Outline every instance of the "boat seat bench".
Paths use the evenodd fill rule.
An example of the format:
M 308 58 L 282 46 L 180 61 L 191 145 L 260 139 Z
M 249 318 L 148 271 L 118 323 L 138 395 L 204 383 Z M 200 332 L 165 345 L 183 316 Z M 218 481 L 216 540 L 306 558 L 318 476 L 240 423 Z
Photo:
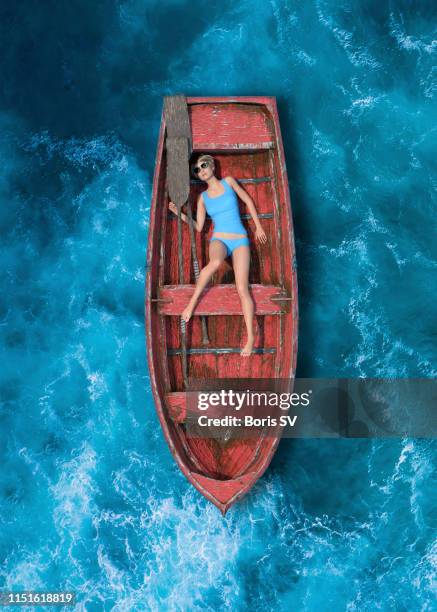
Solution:
M 243 315 L 238 292 L 234 284 L 220 284 L 206 288 L 200 297 L 193 315 Z M 291 299 L 282 287 L 273 285 L 250 284 L 249 289 L 254 301 L 255 315 L 278 315 L 288 312 Z M 180 316 L 188 303 L 195 289 L 195 285 L 166 285 L 159 288 L 158 297 L 151 300 L 158 304 L 159 315 Z

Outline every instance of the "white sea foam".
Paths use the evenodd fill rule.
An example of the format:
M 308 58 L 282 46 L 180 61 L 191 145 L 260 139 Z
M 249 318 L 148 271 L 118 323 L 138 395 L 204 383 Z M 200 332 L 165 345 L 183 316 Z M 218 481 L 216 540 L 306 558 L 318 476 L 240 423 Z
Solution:
M 421 53 L 423 52 L 429 55 L 433 54 L 437 48 L 437 40 L 430 40 L 426 42 L 415 36 L 406 34 L 401 23 L 397 21 L 392 11 L 390 14 L 389 24 L 391 29 L 389 34 L 394 37 L 397 43 L 400 48 L 409 52 L 414 51 Z
M 36 552 L 27 552 L 21 560 L 9 567 L 7 572 L 0 570 L 0 575 L 3 577 L 2 586 L 2 592 L 23 590 L 30 591 L 42 591 L 48 588 L 44 575 L 47 571 L 51 563 L 51 554 L 46 546 L 43 550 Z
M 326 10 L 323 2 L 317 0 L 316 4 L 319 21 L 331 32 L 338 43 L 344 51 L 349 61 L 356 67 L 365 67 L 368 69 L 377 70 L 382 68 L 382 64 L 373 57 L 368 49 L 354 41 L 354 34 L 337 26 L 336 22 L 330 15 L 326 15 Z
M 91 401 L 95 401 L 108 391 L 108 389 L 105 378 L 104 374 L 101 372 L 92 372 L 86 376 L 89 383 L 88 389 Z
M 311 66 L 315 65 L 317 62 L 317 60 L 309 55 L 309 54 L 302 50 L 299 50 L 295 55 L 299 62 Z
M 352 289 L 347 310 L 349 319 L 360 333 L 361 339 L 354 352 L 346 357 L 345 366 L 354 368 L 359 376 L 407 376 L 409 369 L 405 356 L 414 361 L 417 368 L 425 376 L 435 376 L 437 372 L 428 359 L 424 359 L 418 350 L 411 347 L 401 338 L 393 338 L 390 332 L 390 324 L 382 308 L 371 308 L 373 301 L 373 290 L 380 285 L 380 272 L 369 255 L 369 235 L 378 234 L 388 237 L 384 243 L 393 254 L 398 267 L 406 265 L 410 261 L 400 256 L 393 232 L 376 216 L 374 210 L 369 209 L 355 235 L 343 238 L 339 245 L 335 247 L 319 244 L 315 250 L 339 259 L 347 257 L 354 261 L 355 268 L 362 271 L 362 281 Z
M 402 258 L 399 254 L 399 248 L 397 243 L 395 242 L 387 242 L 385 243 L 387 247 L 392 253 L 394 257 L 399 268 L 400 268 L 406 264 L 407 264 L 409 260 L 405 258 Z
M 63 157 L 77 167 L 90 167 L 96 169 L 102 165 L 107 165 L 114 161 L 125 160 L 126 151 L 124 146 L 120 143 L 114 135 L 104 135 L 86 139 L 70 138 L 65 140 L 52 137 L 47 130 L 43 130 L 34 134 L 26 141 L 21 144 L 21 148 L 26 151 L 34 152 L 39 154 L 41 162 L 50 160 L 56 155 Z M 122 170 L 124 162 L 123 163 L 118 169 Z
M 375 101 L 375 97 L 371 96 L 367 96 L 367 97 L 354 100 L 352 103 L 353 106 L 368 107 L 373 105 Z

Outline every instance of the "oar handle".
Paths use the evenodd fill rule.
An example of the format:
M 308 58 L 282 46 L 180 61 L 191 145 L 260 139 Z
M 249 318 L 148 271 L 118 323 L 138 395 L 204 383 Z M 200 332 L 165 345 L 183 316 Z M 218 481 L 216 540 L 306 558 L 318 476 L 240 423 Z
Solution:
M 185 321 L 181 318 L 181 336 L 182 358 L 182 372 L 185 388 L 187 388 L 188 370 L 187 358 L 186 335 L 186 325 Z M 182 249 L 182 226 L 181 209 L 182 207 L 180 203 L 177 203 L 178 211 L 178 259 L 179 279 L 179 283 L 184 284 L 183 270 Z
M 190 236 L 193 265 L 194 273 L 196 281 L 197 282 L 199 275 L 199 266 L 194 232 L 192 215 L 191 204 L 190 200 L 188 198 L 187 207 L 187 213 Z M 202 342 L 204 345 L 208 345 L 209 341 L 206 318 L 205 316 L 201 316 Z

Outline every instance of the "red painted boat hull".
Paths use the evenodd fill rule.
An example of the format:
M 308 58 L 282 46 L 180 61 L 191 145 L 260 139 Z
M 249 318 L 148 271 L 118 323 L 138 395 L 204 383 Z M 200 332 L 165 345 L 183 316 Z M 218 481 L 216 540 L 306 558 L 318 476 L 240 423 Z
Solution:
M 254 226 L 243 203 L 239 203 L 243 221 L 248 231 L 251 250 L 250 286 L 255 305 L 255 316 L 259 333 L 255 342 L 256 353 L 247 358 L 240 357 L 239 350 L 245 338 L 245 327 L 229 259 L 225 262 L 202 295 L 187 329 L 189 377 L 198 380 L 225 378 L 271 378 L 294 379 L 297 353 L 298 313 L 297 284 L 291 207 L 281 134 L 275 97 L 236 97 L 230 98 L 187 98 L 192 132 L 193 153 L 209 153 L 215 157 L 217 177 L 232 175 L 253 198 L 269 243 L 261 245 L 254 240 Z M 195 286 L 188 228 L 183 224 L 183 245 L 184 279 L 178 279 L 177 240 L 177 218 L 169 213 L 166 186 L 165 120 L 162 116 L 153 186 L 147 258 L 145 311 L 147 349 L 151 383 L 156 408 L 165 437 L 180 468 L 192 485 L 224 513 L 253 486 L 267 468 L 277 447 L 279 436 L 260 436 L 223 443 L 214 438 L 189 438 L 185 423 L 186 410 L 181 361 L 180 315 Z M 200 268 L 207 263 L 208 244 L 212 231 L 211 223 L 207 222 L 204 231 L 196 236 Z M 210 342 L 206 350 L 202 342 L 200 315 L 206 315 Z M 194 216 L 197 196 L 206 186 L 193 180 L 190 193 Z

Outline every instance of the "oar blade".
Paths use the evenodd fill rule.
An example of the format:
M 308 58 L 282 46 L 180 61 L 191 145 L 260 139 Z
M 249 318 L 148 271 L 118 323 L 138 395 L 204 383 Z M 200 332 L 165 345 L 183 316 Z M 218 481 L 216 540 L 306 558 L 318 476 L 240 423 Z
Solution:
M 167 154 L 167 181 L 170 200 L 174 202 L 179 207 L 185 204 L 189 196 L 190 186 L 189 163 L 189 144 L 187 138 L 183 137 L 172 138 L 168 137 L 166 142 Z
M 189 151 L 191 155 L 191 130 L 187 103 L 184 95 L 176 95 L 172 96 L 166 96 L 164 99 L 164 113 L 166 125 L 167 136 L 171 138 L 186 137 L 189 141 Z

